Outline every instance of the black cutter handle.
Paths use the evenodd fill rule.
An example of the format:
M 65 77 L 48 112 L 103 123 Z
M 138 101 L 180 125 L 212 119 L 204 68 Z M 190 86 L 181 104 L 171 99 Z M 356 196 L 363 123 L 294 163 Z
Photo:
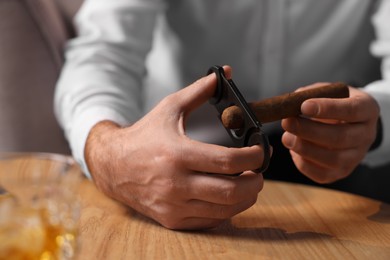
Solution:
M 261 145 L 264 150 L 264 159 L 262 167 L 253 171 L 260 173 L 264 172 L 268 167 L 270 160 L 270 147 L 267 135 L 262 132 L 261 127 L 261 123 L 257 120 L 255 115 L 248 105 L 246 101 L 232 80 L 226 78 L 223 68 L 220 66 L 213 66 L 208 70 L 208 74 L 215 73 L 217 77 L 217 87 L 214 96 L 209 101 L 217 110 L 219 114 L 218 116 L 220 120 L 223 112 L 226 108 L 235 105 L 239 107 L 244 113 L 244 126 L 239 129 L 229 129 L 224 127 L 237 147 L 242 147 L 256 145 Z

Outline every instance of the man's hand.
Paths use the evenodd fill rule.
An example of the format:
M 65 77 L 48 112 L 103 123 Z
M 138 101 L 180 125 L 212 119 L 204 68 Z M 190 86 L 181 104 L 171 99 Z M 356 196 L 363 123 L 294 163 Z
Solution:
M 293 160 L 298 169 L 305 175 L 315 181 L 321 183 L 330 183 L 348 176 L 362 160 L 376 137 L 376 127 L 379 114 L 379 106 L 371 96 L 364 92 L 350 87 L 350 97 L 343 99 L 311 99 L 304 102 L 301 107 L 303 117 L 290 118 L 282 120 L 282 126 L 286 132 L 284 134 L 282 138 L 283 144 L 289 149 Z
M 98 188 L 109 196 L 126 204 L 170 229 L 193 229 L 213 227 L 252 206 L 257 201 L 257 196 L 263 185 L 263 176 L 247 170 L 258 169 L 262 165 L 263 157 L 263 149 L 259 146 L 240 148 L 231 148 L 198 142 L 189 138 L 185 134 L 185 121 L 190 112 L 208 100 L 214 94 L 216 83 L 215 74 L 210 74 L 191 85 L 163 99 L 153 110 L 140 120 L 131 126 L 122 128 L 110 121 L 100 122 L 90 131 L 85 150 L 85 156 L 89 169 Z M 226 176 L 239 172 L 245 172 L 239 176 Z M 226 67 L 226 74 L 230 76 L 230 68 Z

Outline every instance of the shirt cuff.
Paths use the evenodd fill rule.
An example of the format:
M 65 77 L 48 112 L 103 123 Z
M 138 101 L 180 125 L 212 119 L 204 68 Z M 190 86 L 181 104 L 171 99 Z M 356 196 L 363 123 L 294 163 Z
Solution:
M 78 115 L 72 125 L 71 131 L 69 133 L 68 137 L 73 156 L 81 168 L 87 178 L 92 179 L 92 177 L 85 161 L 84 152 L 86 141 L 90 131 L 97 123 L 105 120 L 109 120 L 114 122 L 120 125 L 125 125 L 129 123 L 127 119 L 119 113 L 114 110 L 109 108 L 96 107 L 94 108 L 90 108 Z
M 388 163 L 390 163 L 390 157 L 388 156 L 390 153 L 390 114 L 385 112 L 390 110 L 390 91 L 389 93 L 390 85 L 390 81 L 377 81 L 367 86 L 364 90 L 372 96 L 378 103 L 380 107 L 380 115 L 382 123 L 382 141 L 376 149 L 369 151 L 363 161 L 364 164 L 371 167 L 378 167 Z

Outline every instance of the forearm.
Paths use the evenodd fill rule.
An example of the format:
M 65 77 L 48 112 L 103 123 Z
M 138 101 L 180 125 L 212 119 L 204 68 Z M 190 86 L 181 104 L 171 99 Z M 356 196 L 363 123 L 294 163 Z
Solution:
M 160 1 L 127 0 L 123 1 L 87 0 L 82 7 L 75 20 L 78 36 L 68 43 L 66 54 L 66 63 L 64 67 L 56 89 L 55 100 L 55 111 L 58 119 L 63 128 L 71 146 L 73 155 L 82 166 L 85 172 L 88 173 L 84 158 L 84 145 L 92 127 L 102 120 L 109 120 L 124 126 L 137 120 L 141 115 L 141 103 L 142 98 L 141 89 L 143 78 L 145 74 L 145 58 L 151 47 L 156 16 L 163 8 Z

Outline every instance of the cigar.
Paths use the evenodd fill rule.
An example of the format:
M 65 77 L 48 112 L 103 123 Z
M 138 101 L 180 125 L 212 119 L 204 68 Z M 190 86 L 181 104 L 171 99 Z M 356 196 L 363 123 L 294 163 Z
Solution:
M 347 85 L 341 82 L 336 82 L 323 86 L 277 96 L 248 104 L 254 113 L 260 123 L 266 123 L 276 121 L 285 118 L 297 116 L 301 114 L 301 106 L 304 101 L 311 98 L 345 98 L 349 96 L 349 90 Z M 226 128 L 233 129 L 238 129 L 244 126 L 244 114 L 238 106 L 230 106 L 224 110 L 221 116 L 222 123 Z

